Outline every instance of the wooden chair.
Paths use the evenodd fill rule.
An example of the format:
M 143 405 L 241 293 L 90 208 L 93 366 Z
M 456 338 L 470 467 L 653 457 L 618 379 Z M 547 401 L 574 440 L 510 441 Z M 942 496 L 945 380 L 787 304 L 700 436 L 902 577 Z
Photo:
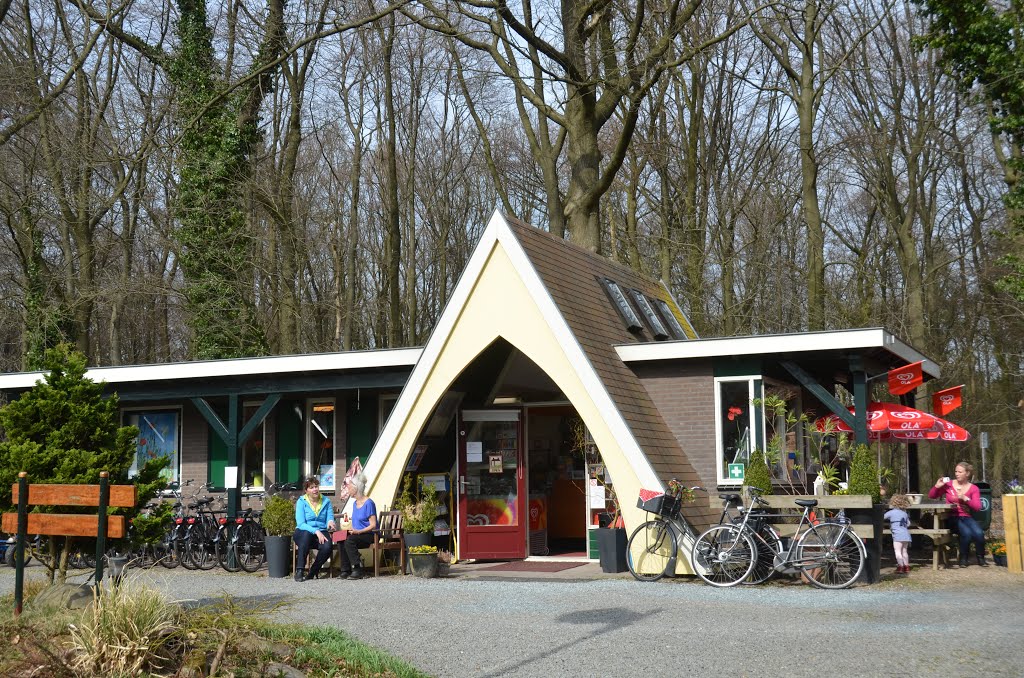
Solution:
M 381 511 L 378 516 L 378 527 L 377 538 L 369 547 L 374 565 L 374 577 L 379 576 L 381 563 L 383 554 L 388 551 L 398 551 L 398 555 L 401 572 L 405 575 L 406 563 L 406 555 L 403 524 L 403 517 L 400 511 Z

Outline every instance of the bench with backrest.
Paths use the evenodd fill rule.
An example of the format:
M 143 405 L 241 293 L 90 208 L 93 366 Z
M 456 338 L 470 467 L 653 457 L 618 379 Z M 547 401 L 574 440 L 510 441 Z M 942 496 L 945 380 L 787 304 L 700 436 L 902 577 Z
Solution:
M 107 516 L 107 507 L 134 508 L 137 503 L 137 491 L 134 485 L 109 485 L 107 471 L 100 474 L 100 485 L 28 484 L 27 472 L 20 472 L 17 483 L 12 486 L 12 502 L 17 505 L 17 513 L 4 513 L 0 521 L 3 531 L 16 534 L 15 614 L 21 614 L 24 573 L 24 549 L 28 534 L 74 537 L 97 537 L 95 581 L 98 588 L 103 576 L 106 538 L 122 538 L 126 532 L 125 516 Z M 29 506 L 62 506 L 95 507 L 97 514 L 51 514 L 29 513 Z

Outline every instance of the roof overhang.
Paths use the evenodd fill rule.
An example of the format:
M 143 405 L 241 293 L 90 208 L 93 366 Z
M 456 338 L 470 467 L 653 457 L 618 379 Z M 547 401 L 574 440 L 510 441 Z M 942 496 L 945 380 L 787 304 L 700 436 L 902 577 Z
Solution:
M 97 382 L 105 382 L 119 392 L 133 392 L 141 397 L 199 394 L 194 384 L 200 383 L 215 384 L 211 392 L 219 393 L 273 390 L 282 381 L 292 381 L 294 386 L 285 390 L 333 387 L 384 386 L 401 386 L 422 353 L 422 348 L 408 348 L 311 354 L 94 368 L 87 370 L 86 377 Z M 44 371 L 0 374 L 0 391 L 18 391 L 30 388 L 46 376 Z
M 735 337 L 622 345 L 615 346 L 619 357 L 626 363 L 740 356 L 781 356 L 797 354 L 858 353 L 871 353 L 882 362 L 897 366 L 921 361 L 924 374 L 932 379 L 941 377 L 940 366 L 883 328 L 870 328 L 835 331 Z

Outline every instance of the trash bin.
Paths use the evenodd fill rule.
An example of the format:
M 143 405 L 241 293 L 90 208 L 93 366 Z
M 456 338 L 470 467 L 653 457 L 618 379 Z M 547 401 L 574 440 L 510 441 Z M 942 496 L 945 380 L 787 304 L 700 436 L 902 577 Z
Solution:
M 980 493 L 981 505 L 980 511 L 973 513 L 973 516 L 983 531 L 987 531 L 991 523 L 991 508 L 992 492 L 990 484 L 986 482 L 977 482 L 973 483 L 978 487 Z

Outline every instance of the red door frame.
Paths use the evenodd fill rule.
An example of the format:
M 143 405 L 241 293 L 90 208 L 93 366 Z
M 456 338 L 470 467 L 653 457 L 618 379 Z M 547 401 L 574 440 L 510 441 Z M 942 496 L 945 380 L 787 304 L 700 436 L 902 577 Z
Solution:
M 516 412 L 517 474 L 516 525 L 469 525 L 465 475 L 467 467 L 466 444 L 470 425 L 482 421 L 510 421 L 506 419 L 475 419 L 468 421 L 463 420 L 463 411 L 459 410 L 458 431 L 458 472 L 456 485 L 458 494 L 459 559 L 521 559 L 527 556 L 527 532 L 528 520 L 526 494 L 525 460 L 523 438 L 523 409 L 500 409 L 476 410 L 475 413 L 503 413 Z

